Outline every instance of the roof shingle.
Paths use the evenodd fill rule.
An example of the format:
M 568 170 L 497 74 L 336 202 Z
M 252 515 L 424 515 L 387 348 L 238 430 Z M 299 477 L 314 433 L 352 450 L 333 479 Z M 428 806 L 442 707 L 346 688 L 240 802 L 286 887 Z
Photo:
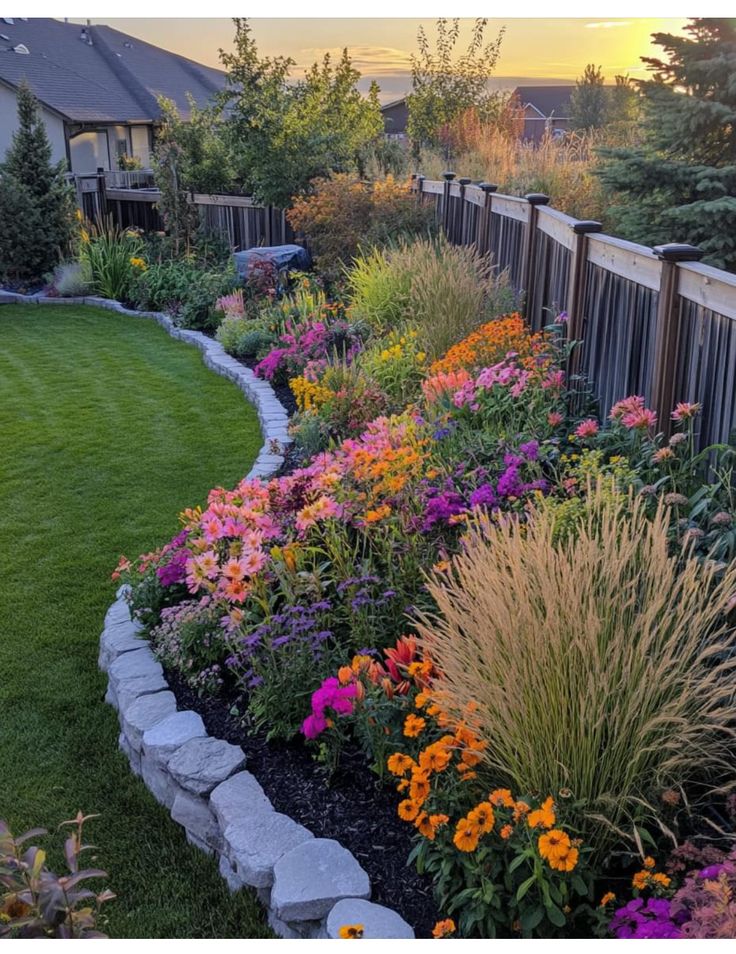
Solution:
M 225 73 L 200 64 L 105 26 L 84 27 L 49 18 L 30 18 L 0 25 L 0 32 L 10 39 L 0 41 L 0 80 L 17 87 L 24 78 L 41 102 L 70 120 L 77 122 L 107 122 L 154 121 L 161 115 L 155 97 L 162 95 L 174 100 L 184 120 L 189 117 L 188 93 L 202 107 L 225 85 Z M 22 42 L 28 49 L 29 55 L 16 54 L 12 49 Z M 85 28 L 92 44 L 81 38 Z

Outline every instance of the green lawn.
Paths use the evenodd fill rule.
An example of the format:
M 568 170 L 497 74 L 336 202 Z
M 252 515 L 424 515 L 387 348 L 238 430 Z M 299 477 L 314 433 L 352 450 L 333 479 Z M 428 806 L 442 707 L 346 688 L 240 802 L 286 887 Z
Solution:
M 174 341 L 152 321 L 89 308 L 2 305 L 0 315 L 0 813 L 17 833 L 37 824 L 51 829 L 80 810 L 102 816 L 89 824 L 88 837 L 97 847 L 95 864 L 106 869 L 117 899 L 106 906 L 112 937 L 270 937 L 257 901 L 245 892 L 231 898 L 212 861 L 187 844 L 182 832 L 130 771 L 118 749 L 116 713 L 102 702 L 106 681 L 97 668 L 98 641 L 106 608 L 115 597 L 110 574 L 122 552 L 131 557 L 162 543 L 178 529 L 177 514 L 183 507 L 203 502 L 210 486 L 235 484 L 250 468 L 262 441 L 256 416 L 236 386 L 206 369 L 196 348 Z

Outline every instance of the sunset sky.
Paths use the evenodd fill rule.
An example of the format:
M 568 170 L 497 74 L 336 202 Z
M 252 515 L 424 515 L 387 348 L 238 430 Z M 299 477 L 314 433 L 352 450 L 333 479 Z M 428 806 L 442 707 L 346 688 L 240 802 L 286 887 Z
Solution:
M 624 72 L 635 78 L 647 74 L 638 57 L 657 51 L 650 43 L 651 32 L 679 32 L 687 20 L 654 18 L 624 19 L 503 19 L 491 19 L 486 34 L 490 37 L 505 23 L 506 29 L 494 84 L 502 88 L 545 80 L 574 81 L 589 61 L 602 66 L 607 79 Z M 254 19 L 250 20 L 261 55 L 289 55 L 297 62 L 296 75 L 327 51 L 338 53 L 346 45 L 358 69 L 364 74 L 363 89 L 372 78 L 378 80 L 384 102 L 402 96 L 410 86 L 410 54 L 416 50 L 416 32 L 421 23 L 433 38 L 435 21 L 410 19 Z M 103 23 L 211 66 L 219 66 L 218 48 L 230 48 L 234 25 L 227 19 L 132 19 L 98 18 L 92 23 Z M 463 49 L 473 21 L 465 19 L 458 51 Z

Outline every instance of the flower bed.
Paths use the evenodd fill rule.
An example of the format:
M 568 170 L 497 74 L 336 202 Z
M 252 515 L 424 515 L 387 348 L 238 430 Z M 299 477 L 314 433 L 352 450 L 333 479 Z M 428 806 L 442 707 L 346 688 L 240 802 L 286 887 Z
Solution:
M 289 381 L 299 408 L 290 425 L 295 444 L 288 471 L 268 481 L 246 477 L 234 490 L 214 489 L 204 508 L 182 513 L 183 529 L 167 546 L 115 571 L 132 582 L 131 607 L 149 635 L 155 654 L 211 715 L 236 702 L 243 728 L 232 735 L 248 751 L 248 732 L 292 747 L 301 736 L 329 777 L 362 756 L 381 785 L 398 787 L 396 811 L 417 840 L 410 856 L 433 881 L 437 936 L 579 936 L 618 931 L 615 909 L 631 896 L 670 902 L 682 874 L 674 871 L 661 833 L 699 834 L 686 809 L 693 793 L 710 792 L 727 778 L 728 737 L 736 712 L 721 660 L 729 643 L 734 536 L 726 447 L 695 456 L 692 449 L 699 408 L 682 402 L 673 412 L 674 436 L 665 439 L 641 396 L 620 400 L 604 423 L 567 393 L 564 316 L 543 334 L 529 335 L 518 317 L 475 313 L 475 329 L 439 354 L 411 309 L 396 314 L 396 296 L 382 294 L 406 261 L 380 261 L 382 292 L 369 309 L 361 298 L 370 281 L 344 305 L 329 306 L 307 287 L 257 321 L 287 323 L 259 357 L 258 375 Z M 661 859 L 649 878 L 640 875 L 644 843 Z M 416 255 L 435 257 L 427 270 L 442 269 L 447 249 L 421 247 Z M 636 585 L 636 600 L 618 604 L 616 594 Z M 562 658 L 567 681 L 548 675 Z M 528 722 L 533 711 L 539 744 L 532 744 Z M 588 725 L 607 725 L 605 744 Z M 470 317 L 453 315 L 455 326 L 467 329 Z

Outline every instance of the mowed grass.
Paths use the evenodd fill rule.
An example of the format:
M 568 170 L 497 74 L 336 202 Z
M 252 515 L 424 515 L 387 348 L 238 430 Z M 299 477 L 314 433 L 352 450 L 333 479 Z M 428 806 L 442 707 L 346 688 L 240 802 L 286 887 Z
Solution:
M 245 892 L 231 898 L 212 861 L 187 844 L 182 831 L 131 772 L 117 747 L 117 714 L 103 702 L 105 678 L 97 669 L 98 642 L 104 615 L 116 592 L 109 575 L 122 552 L 131 557 L 164 543 L 178 528 L 177 513 L 184 507 L 203 502 L 212 485 L 234 485 L 249 469 L 262 442 L 256 415 L 235 386 L 204 367 L 198 350 L 172 339 L 152 321 L 88 308 L 2 305 L 0 309 L 0 811 L 16 833 L 35 825 L 51 830 L 44 843 L 61 843 L 55 826 L 80 810 L 101 815 L 88 825 L 87 839 L 96 845 L 94 864 L 109 872 L 109 886 L 119 897 L 104 907 L 112 937 L 270 937 L 256 898 Z

